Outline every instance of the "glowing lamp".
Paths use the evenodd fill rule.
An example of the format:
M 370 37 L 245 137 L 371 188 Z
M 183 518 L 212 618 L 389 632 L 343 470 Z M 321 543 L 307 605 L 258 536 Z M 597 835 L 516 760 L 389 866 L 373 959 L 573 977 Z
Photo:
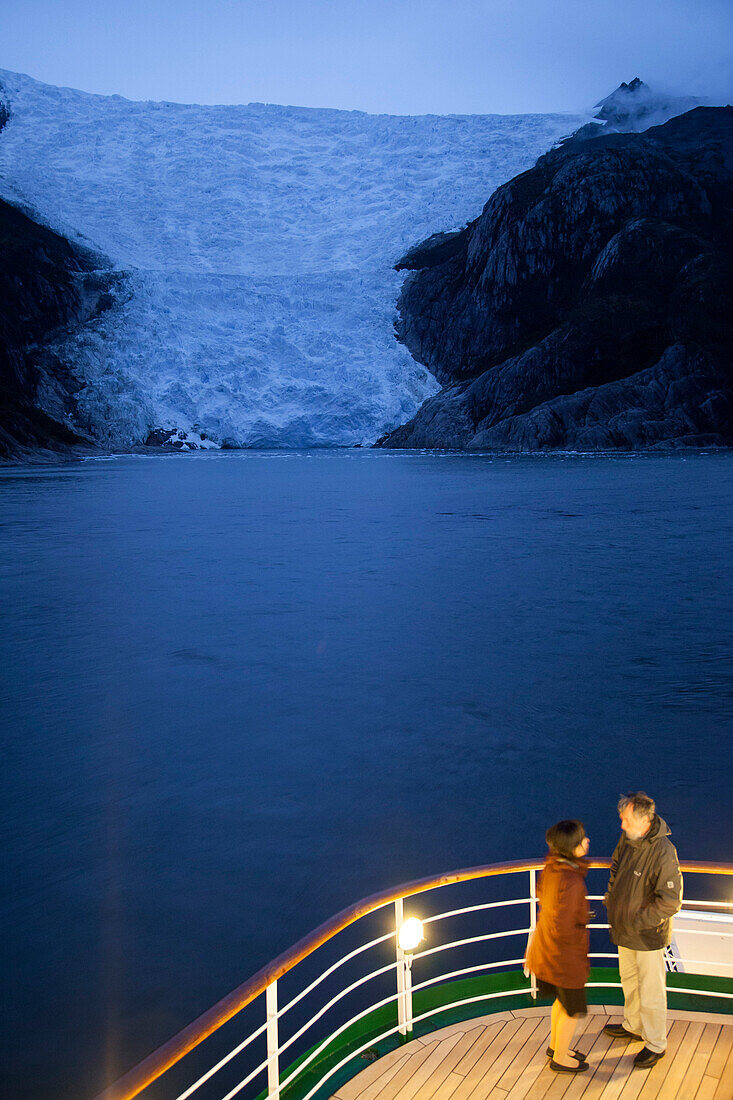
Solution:
M 403 922 L 399 930 L 398 937 L 398 944 L 401 950 L 406 953 L 412 953 L 424 939 L 423 924 L 418 918 L 409 918 Z

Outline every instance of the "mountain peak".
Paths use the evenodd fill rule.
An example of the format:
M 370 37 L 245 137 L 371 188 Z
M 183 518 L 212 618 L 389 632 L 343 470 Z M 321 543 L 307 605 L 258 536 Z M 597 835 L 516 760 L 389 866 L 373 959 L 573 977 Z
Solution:
M 637 76 L 630 83 L 623 82 L 608 96 L 594 105 L 598 110 L 594 117 L 606 123 L 605 132 L 613 130 L 634 131 L 643 131 L 654 125 L 662 124 L 670 118 L 703 104 L 703 100 L 689 96 L 672 96 L 662 92 L 656 92 Z

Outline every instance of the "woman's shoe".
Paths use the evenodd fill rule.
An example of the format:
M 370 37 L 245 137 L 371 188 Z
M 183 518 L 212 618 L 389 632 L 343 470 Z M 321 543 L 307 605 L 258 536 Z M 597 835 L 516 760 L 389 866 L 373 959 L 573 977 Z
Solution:
M 586 1061 L 586 1056 L 576 1051 L 568 1051 L 568 1056 L 573 1058 L 580 1062 Z M 547 1056 L 553 1059 L 554 1057 L 554 1050 L 549 1045 L 546 1051 Z
M 577 1066 L 573 1067 L 568 1067 L 556 1062 L 553 1058 L 550 1062 L 550 1069 L 558 1073 L 573 1074 L 584 1072 L 589 1069 L 589 1064 L 585 1061 L 579 1062 Z

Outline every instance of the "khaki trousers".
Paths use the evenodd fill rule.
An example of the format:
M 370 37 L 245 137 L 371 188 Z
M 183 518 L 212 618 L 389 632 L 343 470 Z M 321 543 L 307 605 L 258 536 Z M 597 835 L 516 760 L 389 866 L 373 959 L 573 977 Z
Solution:
M 667 1043 L 666 1028 L 667 1003 L 666 998 L 665 950 L 637 951 L 619 946 L 619 968 L 625 1003 L 623 1024 L 627 1030 L 641 1035 L 646 1047 L 652 1051 L 659 1053 L 665 1051 Z

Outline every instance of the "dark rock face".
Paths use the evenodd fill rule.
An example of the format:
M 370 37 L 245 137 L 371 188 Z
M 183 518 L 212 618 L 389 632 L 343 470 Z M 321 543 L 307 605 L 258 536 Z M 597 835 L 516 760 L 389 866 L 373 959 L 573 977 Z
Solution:
M 0 132 L 4 128 L 10 117 L 10 113 L 9 106 L 5 98 L 6 94 L 4 87 L 1 83 L 0 86 Z
M 41 226 L 17 208 L 0 200 L 0 457 L 14 457 L 39 448 L 57 451 L 88 443 L 72 428 L 73 394 L 79 388 L 68 366 L 43 347 L 51 338 L 92 318 L 111 303 L 107 292 L 115 276 L 99 268 L 105 260 Z
M 461 254 L 465 249 L 465 236 L 460 230 L 444 233 L 437 233 L 410 249 L 398 262 L 395 266 L 395 270 L 417 270 L 437 266 L 446 262 Z
M 406 281 L 401 297 L 399 335 L 416 359 L 426 364 L 445 388 L 423 406 L 414 419 L 379 443 L 391 447 L 441 447 L 514 449 L 639 447 L 680 444 L 733 444 L 733 108 L 698 108 L 644 133 L 617 133 L 571 142 L 541 158 L 535 167 L 497 190 L 478 219 L 449 240 L 451 255 L 445 258 L 445 240 L 437 241 L 438 261 L 426 242 L 405 257 L 422 264 Z

